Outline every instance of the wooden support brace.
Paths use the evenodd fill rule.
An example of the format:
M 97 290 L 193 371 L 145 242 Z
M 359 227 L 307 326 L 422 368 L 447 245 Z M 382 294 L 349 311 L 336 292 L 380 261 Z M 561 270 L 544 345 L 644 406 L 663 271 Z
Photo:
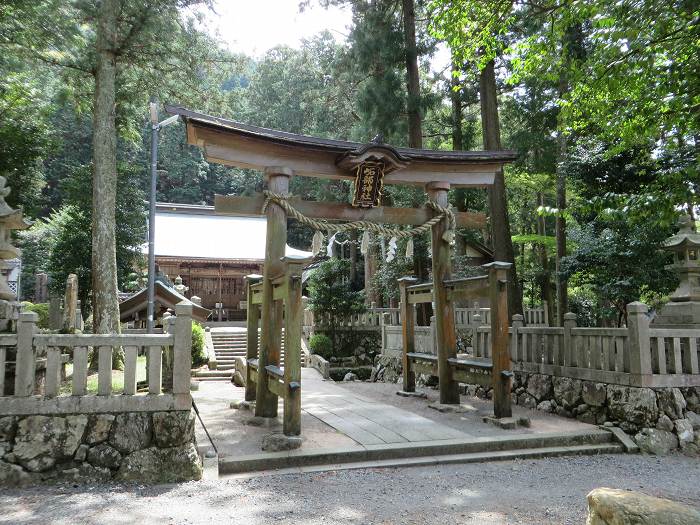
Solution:
M 260 306 L 253 301 L 254 287 L 256 284 L 261 282 L 262 276 L 254 274 L 246 277 L 247 289 L 247 334 L 246 357 L 245 401 L 254 401 L 256 398 L 256 389 L 255 382 L 252 377 L 252 368 L 248 364 L 248 360 L 258 358 L 259 346 L 259 334 Z
M 418 280 L 411 277 L 403 277 L 398 279 L 400 294 L 403 346 L 402 360 L 403 368 L 403 392 L 415 392 L 415 374 L 409 354 L 415 352 L 415 322 L 413 312 L 413 304 L 409 302 L 408 298 L 407 287 Z
M 496 418 L 512 417 L 511 398 L 511 388 L 512 378 L 508 330 L 509 326 L 508 313 L 507 288 L 508 283 L 507 278 L 511 263 L 494 262 L 483 267 L 488 270 L 490 294 L 490 302 L 492 358 L 493 367 L 492 375 L 494 414 Z

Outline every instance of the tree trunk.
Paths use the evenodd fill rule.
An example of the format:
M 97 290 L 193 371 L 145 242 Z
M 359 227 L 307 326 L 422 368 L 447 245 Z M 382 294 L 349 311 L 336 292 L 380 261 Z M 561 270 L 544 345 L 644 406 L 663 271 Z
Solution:
M 494 256 L 495 260 L 508 262 L 512 264 L 509 274 L 508 300 L 509 320 L 515 313 L 522 313 L 522 299 L 519 288 L 509 221 L 504 177 L 503 172 L 499 169 L 489 193 Z M 494 60 L 492 60 L 481 70 L 479 87 L 483 141 L 485 150 L 502 150 L 500 135 Z
M 93 309 L 93 332 L 98 333 L 116 333 L 120 331 L 118 298 L 117 293 L 117 277 L 115 223 L 116 194 L 117 188 L 115 102 L 116 66 L 118 0 L 104 0 L 99 8 L 96 36 L 97 66 L 95 72 L 95 87 L 93 113 L 93 197 L 92 220 L 92 277 L 94 304 Z
M 452 106 L 452 149 L 458 151 L 463 149 L 463 139 L 462 120 L 463 116 L 461 95 L 458 89 L 460 86 L 459 77 L 455 75 L 459 72 L 459 69 L 454 62 L 452 65 L 452 72 L 450 97 Z
M 567 138 L 563 131 L 561 122 L 559 122 L 557 136 L 556 194 L 556 205 L 558 209 L 555 232 L 556 240 L 556 254 L 555 265 L 556 281 L 557 315 L 558 326 L 564 326 L 564 316 L 568 311 L 568 284 L 566 279 L 561 273 L 561 259 L 566 256 L 566 221 L 563 215 L 566 205 L 566 179 L 563 167 L 567 152 Z M 563 68 L 560 73 L 558 90 L 560 99 L 564 97 L 568 90 L 568 82 L 565 71 Z
M 422 127 L 420 105 L 420 93 L 418 60 L 417 53 L 415 19 L 415 8 L 413 0 L 403 0 L 403 10 L 404 34 L 406 53 L 407 83 L 407 105 L 409 141 L 409 147 L 416 148 L 422 148 L 423 144 L 422 137 Z
M 549 258 L 547 252 L 546 245 L 542 242 L 538 247 L 540 262 L 542 268 L 539 281 L 541 298 L 547 309 L 547 313 L 550 324 L 553 324 L 553 307 L 551 282 L 550 281 L 551 273 L 549 265 Z M 546 217 L 540 216 L 537 221 L 538 233 L 542 237 L 546 236 Z M 543 193 L 538 193 L 539 206 L 544 206 L 545 202 Z

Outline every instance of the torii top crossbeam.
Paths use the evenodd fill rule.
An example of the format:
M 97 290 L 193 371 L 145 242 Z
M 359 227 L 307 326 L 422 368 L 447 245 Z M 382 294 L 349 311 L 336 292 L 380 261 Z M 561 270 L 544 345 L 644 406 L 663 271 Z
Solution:
M 423 185 L 436 182 L 447 183 L 452 187 L 482 187 L 492 185 L 496 173 L 506 163 L 515 159 L 515 153 L 510 151 L 453 151 L 395 148 L 386 144 L 372 142 L 367 144 L 306 136 L 248 125 L 175 106 L 165 105 L 166 112 L 179 115 L 186 122 L 188 143 L 203 147 L 207 161 L 239 167 L 263 170 L 272 166 L 283 166 L 302 176 L 342 179 L 352 179 L 353 175 L 347 167 L 380 154 L 387 167 L 384 182 L 388 184 L 402 184 Z

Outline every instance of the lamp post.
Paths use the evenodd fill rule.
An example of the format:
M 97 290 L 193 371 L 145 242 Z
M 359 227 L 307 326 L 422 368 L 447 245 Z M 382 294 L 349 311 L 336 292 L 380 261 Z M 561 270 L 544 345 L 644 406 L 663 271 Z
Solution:
M 149 109 L 152 127 L 151 146 L 151 182 L 149 204 L 148 250 L 148 292 L 147 315 L 147 333 L 152 333 L 154 326 L 154 315 L 155 303 L 154 299 L 155 291 L 155 254 L 154 250 L 155 228 L 156 197 L 157 183 L 157 169 L 158 147 L 159 132 L 164 127 L 174 123 L 178 120 L 179 115 L 175 115 L 158 123 L 158 114 L 157 103 L 151 101 Z

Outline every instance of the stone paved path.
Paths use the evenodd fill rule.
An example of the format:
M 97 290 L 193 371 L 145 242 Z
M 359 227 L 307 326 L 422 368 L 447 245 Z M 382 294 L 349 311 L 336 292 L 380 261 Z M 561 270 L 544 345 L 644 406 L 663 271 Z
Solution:
M 303 386 L 302 409 L 362 445 L 373 445 L 387 443 L 398 443 L 467 438 L 468 434 L 438 423 L 409 411 L 376 401 L 358 394 L 352 393 L 330 381 L 323 381 L 320 375 L 313 369 L 305 369 L 302 378 Z

